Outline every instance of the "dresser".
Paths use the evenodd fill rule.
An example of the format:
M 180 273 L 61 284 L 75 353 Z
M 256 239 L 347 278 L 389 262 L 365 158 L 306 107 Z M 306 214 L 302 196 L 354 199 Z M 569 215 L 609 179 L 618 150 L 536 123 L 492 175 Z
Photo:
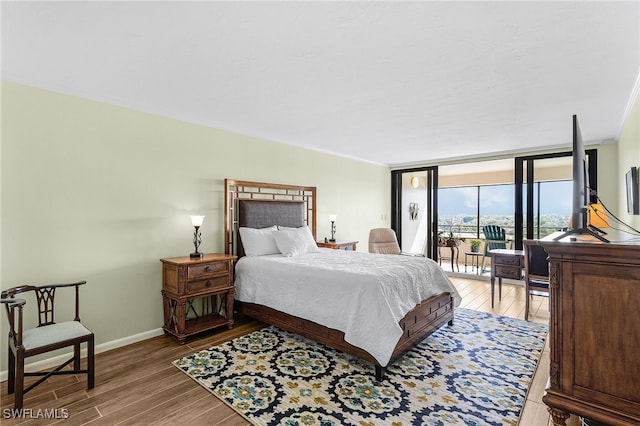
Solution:
M 628 243 L 572 242 L 543 241 L 539 242 L 549 254 L 550 270 L 550 378 L 543 402 L 549 406 L 554 425 L 564 425 L 570 413 L 595 421 L 611 425 L 640 425 L 640 245 Z
M 232 327 L 234 322 L 233 315 L 234 288 L 233 283 L 233 266 L 236 256 L 221 254 L 206 254 L 200 259 L 192 259 L 188 256 L 161 259 L 162 265 L 162 289 L 164 320 L 163 328 L 166 334 L 174 335 L 182 345 L 188 336 L 222 326 Z

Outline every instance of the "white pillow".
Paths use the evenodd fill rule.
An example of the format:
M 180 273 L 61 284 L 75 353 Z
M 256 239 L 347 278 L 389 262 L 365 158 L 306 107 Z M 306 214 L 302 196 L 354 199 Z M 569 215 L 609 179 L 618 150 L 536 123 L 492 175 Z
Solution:
M 278 249 L 283 255 L 289 257 L 307 253 L 319 252 L 319 250 L 311 232 L 307 225 L 299 228 L 287 228 L 281 227 L 280 230 L 274 233 L 275 242 Z
M 246 256 L 259 256 L 263 255 L 276 254 L 280 253 L 275 242 L 274 235 L 278 229 L 276 225 L 266 228 L 257 228 L 239 227 L 240 236 L 245 253 Z

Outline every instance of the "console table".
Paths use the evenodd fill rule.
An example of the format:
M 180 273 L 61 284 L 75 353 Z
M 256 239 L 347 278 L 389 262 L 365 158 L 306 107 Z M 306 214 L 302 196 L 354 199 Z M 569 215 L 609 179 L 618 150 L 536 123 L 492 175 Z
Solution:
M 563 425 L 571 413 L 599 422 L 611 425 L 640 425 L 640 321 L 640 244 L 569 241 L 539 241 L 549 255 L 550 267 L 550 379 L 543 401 L 548 407 L 555 425 Z
M 524 251 L 520 250 L 502 249 L 494 249 L 490 251 L 491 255 L 491 307 L 494 308 L 495 279 L 498 278 L 499 288 L 499 300 L 501 300 L 502 282 L 503 277 L 516 280 L 520 280 L 523 278 L 524 258 Z

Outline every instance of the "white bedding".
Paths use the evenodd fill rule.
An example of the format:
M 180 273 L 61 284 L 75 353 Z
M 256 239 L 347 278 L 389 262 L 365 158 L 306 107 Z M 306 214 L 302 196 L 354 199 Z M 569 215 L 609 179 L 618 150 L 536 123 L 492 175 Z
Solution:
M 433 260 L 423 257 L 367 253 L 361 252 L 326 249 L 321 249 L 317 252 L 288 257 L 277 255 L 241 258 L 237 263 L 235 278 L 236 300 L 264 305 L 344 332 L 346 341 L 369 352 L 382 366 L 386 366 L 402 333 L 398 322 L 422 300 L 443 292 L 449 292 L 453 295 L 455 307 L 459 305 L 461 299 L 448 277 Z

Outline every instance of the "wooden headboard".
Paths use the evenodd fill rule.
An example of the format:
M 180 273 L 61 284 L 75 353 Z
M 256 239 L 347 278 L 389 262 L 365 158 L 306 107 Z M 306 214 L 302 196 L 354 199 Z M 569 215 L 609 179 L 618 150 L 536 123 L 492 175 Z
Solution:
M 263 183 L 225 179 L 225 253 L 242 257 L 244 253 L 238 233 L 239 226 L 258 228 L 263 228 L 275 225 L 295 227 L 308 225 L 315 239 L 316 235 L 316 187 Z

